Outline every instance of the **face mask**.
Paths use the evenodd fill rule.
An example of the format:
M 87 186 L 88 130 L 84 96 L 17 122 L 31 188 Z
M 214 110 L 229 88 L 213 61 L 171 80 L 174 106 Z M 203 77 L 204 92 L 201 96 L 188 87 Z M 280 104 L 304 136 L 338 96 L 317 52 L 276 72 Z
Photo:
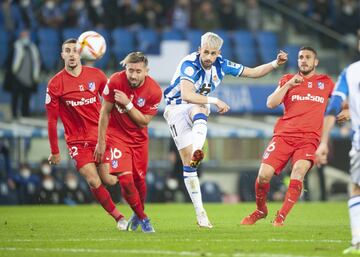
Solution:
M 29 169 L 25 168 L 21 170 L 20 173 L 21 177 L 25 178 L 26 179 L 30 177 L 31 173 L 31 171 Z
M 49 165 L 45 164 L 46 165 L 42 165 L 41 170 L 42 174 L 45 175 L 49 175 L 51 172 L 51 167 Z
M 76 10 L 80 10 L 83 9 L 84 5 L 84 2 L 83 1 L 79 1 L 75 3 L 75 8 Z
M 352 15 L 353 11 L 353 10 L 352 6 L 348 5 L 344 6 L 343 10 L 345 14 L 350 15 Z
M 30 0 L 22 0 L 21 2 L 20 0 L 20 5 L 23 7 L 28 7 L 30 4 Z
M 30 43 L 30 39 L 28 38 L 22 38 L 21 40 L 22 44 L 27 45 Z
M 45 8 L 51 9 L 51 10 L 55 8 L 55 2 L 51 1 L 47 1 L 45 5 L 47 7 Z
M 99 7 L 101 4 L 101 0 L 92 0 L 91 4 L 92 4 L 93 7 Z
M 53 190 L 54 188 L 54 183 L 51 179 L 47 179 L 43 181 L 43 188 L 44 188 L 49 191 Z
M 66 183 L 69 189 L 73 190 L 77 188 L 78 184 L 77 180 L 73 179 L 71 179 L 66 182 Z

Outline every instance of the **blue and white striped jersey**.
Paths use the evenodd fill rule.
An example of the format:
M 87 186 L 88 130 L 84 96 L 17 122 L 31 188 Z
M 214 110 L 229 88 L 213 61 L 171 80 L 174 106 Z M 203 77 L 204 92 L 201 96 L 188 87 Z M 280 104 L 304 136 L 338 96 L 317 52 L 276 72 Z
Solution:
M 244 70 L 244 66 L 230 61 L 219 56 L 209 70 L 205 70 L 202 66 L 200 62 L 200 54 L 196 52 L 193 52 L 182 59 L 178 66 L 169 86 L 164 90 L 164 94 L 165 100 L 167 105 L 173 105 L 182 104 L 187 102 L 181 99 L 180 84 L 180 80 L 185 79 L 190 81 L 195 84 L 196 93 L 200 94 L 205 96 L 214 91 L 217 86 L 219 86 L 225 75 L 240 76 Z
M 332 95 L 335 97 L 338 96 L 344 101 L 344 100 L 348 99 L 349 107 L 350 114 L 353 133 L 353 137 L 352 146 L 358 151 L 360 151 L 360 75 L 359 77 L 360 69 L 360 60 L 350 65 L 345 69 L 343 71 L 340 75 L 336 84 L 335 90 Z M 341 104 L 341 102 L 337 102 L 337 104 Z

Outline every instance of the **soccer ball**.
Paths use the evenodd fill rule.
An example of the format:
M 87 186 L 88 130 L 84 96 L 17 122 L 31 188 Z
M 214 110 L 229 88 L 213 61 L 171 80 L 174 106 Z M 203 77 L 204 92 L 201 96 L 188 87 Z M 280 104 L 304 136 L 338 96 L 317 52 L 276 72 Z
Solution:
M 106 42 L 103 36 L 100 34 L 94 31 L 87 31 L 82 33 L 79 37 L 77 41 L 77 47 L 79 51 L 81 59 L 92 61 L 100 59 L 105 53 L 106 51 Z

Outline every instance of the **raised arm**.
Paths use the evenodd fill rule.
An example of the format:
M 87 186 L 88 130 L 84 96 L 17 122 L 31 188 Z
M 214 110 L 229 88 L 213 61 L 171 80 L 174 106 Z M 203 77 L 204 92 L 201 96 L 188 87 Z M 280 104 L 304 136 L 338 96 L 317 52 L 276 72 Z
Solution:
M 303 82 L 303 78 L 298 74 L 296 74 L 288 81 L 282 87 L 278 86 L 274 92 L 270 95 L 268 96 L 266 105 L 267 105 L 268 108 L 272 109 L 276 107 L 280 104 L 282 103 L 284 97 L 289 89 L 295 86 L 299 85 Z
M 262 77 L 266 75 L 272 71 L 276 69 L 281 65 L 282 65 L 287 62 L 288 58 L 288 54 L 281 50 L 280 51 L 275 60 L 269 63 L 263 64 L 254 68 L 244 67 L 244 70 L 240 76 L 252 78 L 257 78 Z

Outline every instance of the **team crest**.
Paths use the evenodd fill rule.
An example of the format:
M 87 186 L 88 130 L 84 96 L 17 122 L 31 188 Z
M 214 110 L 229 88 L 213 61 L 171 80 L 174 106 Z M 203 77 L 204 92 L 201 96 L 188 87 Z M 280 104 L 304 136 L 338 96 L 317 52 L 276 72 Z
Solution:
M 319 82 L 321 81 L 317 82 L 318 86 L 319 89 L 323 90 L 325 87 L 325 86 L 324 82 Z
M 118 166 L 118 160 L 112 160 L 111 163 L 112 168 L 117 168 Z
M 143 107 L 145 104 L 145 99 L 143 98 L 138 98 L 137 103 L 137 104 L 139 107 Z
M 269 156 L 270 154 L 267 150 L 263 155 L 263 159 L 267 159 Z
M 218 76 L 216 75 L 213 76 L 213 81 L 216 82 L 218 81 Z
M 93 92 L 94 91 L 96 87 L 95 82 L 89 82 L 88 85 L 88 89 Z

